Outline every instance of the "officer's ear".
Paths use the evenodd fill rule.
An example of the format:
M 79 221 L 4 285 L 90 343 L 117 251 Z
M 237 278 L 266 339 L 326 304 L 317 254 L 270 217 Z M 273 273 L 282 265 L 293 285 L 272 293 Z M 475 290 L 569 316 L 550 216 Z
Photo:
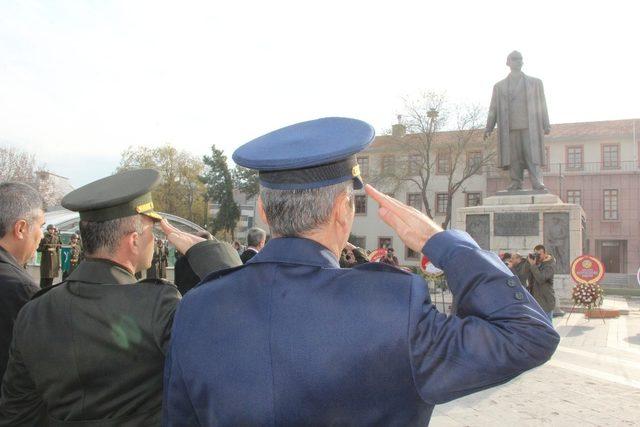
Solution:
M 22 219 L 20 220 L 19 220 L 14 223 L 13 232 L 13 237 L 14 237 L 18 240 L 25 240 L 29 231 L 29 225 L 27 221 L 23 219 Z
M 349 219 L 352 215 L 354 208 L 351 199 L 354 197 L 353 194 L 346 191 L 344 191 L 337 196 L 334 204 L 332 213 L 333 217 L 340 225 L 350 227 Z

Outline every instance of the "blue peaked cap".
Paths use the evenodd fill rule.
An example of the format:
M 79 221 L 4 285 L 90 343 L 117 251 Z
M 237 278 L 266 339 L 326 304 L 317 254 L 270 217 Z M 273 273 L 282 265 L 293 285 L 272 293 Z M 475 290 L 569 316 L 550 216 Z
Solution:
M 330 117 L 299 123 L 276 130 L 253 140 L 239 147 L 233 154 L 232 158 L 236 164 L 259 171 L 260 185 L 273 189 L 289 190 L 318 188 L 335 184 L 353 179 L 355 189 L 361 189 L 363 184 L 355 154 L 363 150 L 373 141 L 375 134 L 373 127 L 366 122 L 350 118 Z

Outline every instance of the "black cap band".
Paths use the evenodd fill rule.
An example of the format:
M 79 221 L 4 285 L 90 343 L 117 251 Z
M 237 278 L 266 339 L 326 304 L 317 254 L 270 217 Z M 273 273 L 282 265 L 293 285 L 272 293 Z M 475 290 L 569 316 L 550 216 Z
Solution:
M 265 187 L 275 189 L 316 188 L 335 184 L 349 180 L 360 176 L 359 167 L 355 156 L 353 155 L 345 159 L 331 163 L 305 168 L 283 170 L 271 171 L 260 171 L 259 176 L 261 184 Z

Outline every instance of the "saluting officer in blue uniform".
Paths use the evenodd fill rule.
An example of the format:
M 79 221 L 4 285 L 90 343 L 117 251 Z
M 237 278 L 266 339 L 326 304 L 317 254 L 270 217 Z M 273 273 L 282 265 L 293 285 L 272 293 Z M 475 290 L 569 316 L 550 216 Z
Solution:
M 187 294 L 176 312 L 169 355 L 166 359 L 163 420 L 166 426 L 307 425 L 427 425 L 435 405 L 500 384 L 550 359 L 560 339 L 541 308 L 497 256 L 482 250 L 465 231 L 443 230 L 423 214 L 367 186 L 366 193 L 380 204 L 379 216 L 396 231 L 407 246 L 423 253 L 446 273 L 458 310 L 452 317 L 439 312 L 432 303 L 424 279 L 384 264 L 367 263 L 351 269 L 340 269 L 338 261 L 354 220 L 354 190 L 363 186 L 355 156 L 374 139 L 374 128 L 362 121 L 344 118 L 325 118 L 282 128 L 243 145 L 232 155 L 236 164 L 259 170 L 261 190 L 258 208 L 274 235 L 261 252 L 244 266 L 209 275 L 200 286 Z

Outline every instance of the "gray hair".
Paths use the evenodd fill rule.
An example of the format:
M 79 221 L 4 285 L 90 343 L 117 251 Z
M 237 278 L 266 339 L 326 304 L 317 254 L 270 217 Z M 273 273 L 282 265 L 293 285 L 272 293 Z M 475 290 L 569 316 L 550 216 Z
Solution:
M 255 227 L 248 230 L 247 235 L 247 246 L 257 247 L 260 243 L 262 241 L 266 239 L 266 233 L 263 229 Z
M 328 222 L 336 198 L 341 194 L 346 192 L 353 207 L 353 184 L 350 180 L 345 182 L 324 187 L 312 189 L 288 190 L 278 190 L 261 187 L 260 195 L 267 220 L 273 233 L 279 236 L 295 237 L 303 235 L 316 229 Z
M 32 187 L 24 183 L 16 182 L 5 182 L 0 184 L 0 238 L 4 237 L 11 229 L 17 221 L 22 219 L 29 223 L 30 227 L 33 226 L 32 222 L 43 209 L 43 200 L 39 193 Z M 40 223 L 35 226 L 40 227 Z
M 121 239 L 128 234 L 134 232 L 140 234 L 145 230 L 139 214 L 127 217 L 111 220 L 99 222 L 81 220 L 79 226 L 84 248 L 88 254 L 94 254 L 101 251 L 110 252 L 115 252 Z

